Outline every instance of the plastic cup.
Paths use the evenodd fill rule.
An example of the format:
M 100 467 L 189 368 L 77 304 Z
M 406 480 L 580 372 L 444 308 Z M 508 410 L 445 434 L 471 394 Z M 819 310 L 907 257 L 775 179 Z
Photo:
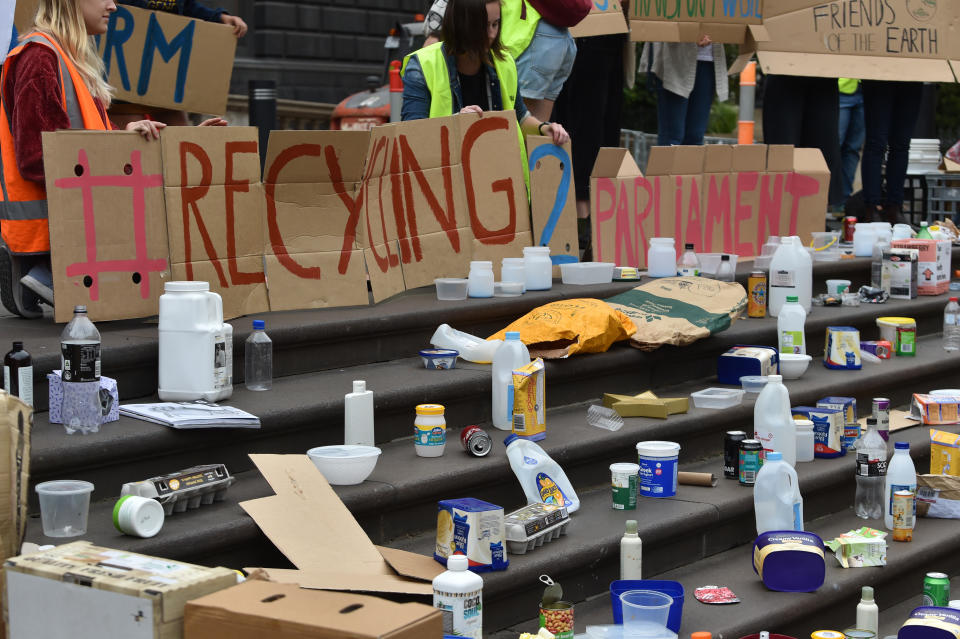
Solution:
M 35 489 L 38 494 L 44 535 L 50 537 L 71 537 L 86 534 L 90 497 L 94 487 L 93 483 L 77 480 L 53 480 L 36 485 Z
M 647 590 L 631 590 L 622 593 L 620 597 L 622 606 L 623 624 L 623 637 L 630 638 L 660 637 L 665 631 L 670 608 L 673 602 L 672 597 L 657 591 Z

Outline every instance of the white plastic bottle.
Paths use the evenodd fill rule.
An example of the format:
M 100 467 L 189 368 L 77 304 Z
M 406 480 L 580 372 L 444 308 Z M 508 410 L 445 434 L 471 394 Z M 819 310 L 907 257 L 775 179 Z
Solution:
M 943 333 L 943 347 L 945 351 L 951 352 L 960 349 L 960 305 L 957 297 L 950 297 L 944 312 Z
M 799 490 L 797 474 L 793 468 L 784 462 L 780 453 L 775 451 L 767 454 L 765 461 L 757 475 L 754 490 L 754 501 L 757 535 L 771 531 L 794 530 L 803 530 L 803 501 Z
M 552 262 L 550 258 L 550 247 L 535 247 L 523 247 L 525 279 L 525 291 L 550 290 L 552 286 Z
M 356 379 L 353 383 L 353 392 L 345 394 L 344 401 L 344 443 L 348 445 L 360 445 L 375 446 L 374 421 L 374 409 L 373 392 L 366 389 L 365 381 Z
M 654 237 L 649 240 L 650 245 L 647 252 L 647 273 L 649 277 L 668 277 L 676 275 L 676 257 L 675 240 L 671 237 Z
M 720 260 L 716 273 L 715 278 L 717 281 L 728 282 L 736 282 L 735 271 L 733 265 L 731 262 L 729 254 L 722 254 Z
M 511 430 L 513 415 L 514 392 L 512 371 L 526 365 L 530 362 L 529 352 L 525 344 L 521 341 L 519 332 L 509 331 L 505 333 L 505 341 L 497 349 L 493 357 L 492 376 L 492 420 L 495 427 L 502 430 Z
M 642 580 L 642 541 L 639 536 L 638 531 L 638 522 L 635 520 L 627 520 L 625 526 L 625 533 L 622 538 L 620 544 L 620 580 Z
M 771 316 L 777 316 L 788 295 L 796 295 L 801 305 L 809 314 L 812 297 L 812 259 L 803 247 L 799 237 L 792 236 L 781 238 L 781 243 L 771 259 L 769 271 L 769 312 Z
M 790 411 L 790 401 L 788 389 L 782 382 L 782 375 L 769 375 L 767 383 L 756 399 L 754 413 L 754 435 L 763 445 L 764 459 L 772 451 L 781 452 L 783 461 L 792 467 L 796 464 L 796 427 Z
M 699 276 L 701 265 L 694 249 L 694 244 L 690 243 L 685 243 L 684 252 L 677 264 L 677 276 Z
M 504 443 L 507 448 L 507 454 L 510 465 L 520 483 L 529 504 L 540 502 L 566 506 L 570 514 L 579 509 L 580 501 L 562 468 L 536 443 L 511 434 L 505 438 Z
M 863 586 L 861 600 L 857 606 L 856 611 L 856 629 L 871 630 L 876 635 L 878 632 L 878 606 L 874 600 L 874 591 L 872 587 L 868 586 Z
M 916 470 L 909 451 L 909 442 L 896 442 L 894 454 L 887 467 L 884 495 L 884 521 L 886 528 L 893 530 L 892 502 L 894 492 L 907 490 L 915 494 L 917 489 Z
M 261 320 L 253 320 L 252 325 L 254 330 L 245 341 L 244 355 L 245 361 L 245 372 L 244 381 L 247 389 L 257 391 L 263 391 L 272 389 L 272 342 L 265 332 L 265 322 Z
M 493 297 L 494 291 L 494 280 L 493 265 L 492 261 L 471 261 L 468 277 L 468 297 L 475 298 L 488 298 Z
M 209 291 L 209 283 L 198 281 L 173 281 L 165 283 L 164 292 L 159 299 L 159 351 L 158 394 L 162 401 L 190 401 L 199 399 L 214 402 L 229 398 L 233 391 L 232 378 L 233 326 L 223 321 L 222 300 L 219 294 Z
M 447 570 L 432 580 L 433 598 L 433 606 L 443 612 L 443 629 L 445 634 L 476 639 L 482 639 L 482 596 L 483 580 L 481 576 L 469 571 L 469 562 L 467 556 L 462 554 L 454 554 L 447 558 Z
M 796 460 L 798 463 L 805 462 L 813 462 L 815 457 L 815 438 L 813 430 L 814 426 L 813 422 L 809 420 L 794 420 L 797 434 L 796 455 Z
M 788 295 L 777 316 L 778 345 L 780 353 L 806 354 L 805 330 L 806 310 L 799 304 L 797 296 Z

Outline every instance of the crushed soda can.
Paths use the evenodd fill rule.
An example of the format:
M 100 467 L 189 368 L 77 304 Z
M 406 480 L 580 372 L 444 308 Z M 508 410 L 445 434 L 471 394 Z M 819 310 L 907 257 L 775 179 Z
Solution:
M 486 456 L 492 449 L 492 439 L 484 430 L 475 425 L 469 425 L 461 431 L 460 438 L 461 444 L 464 450 L 473 456 L 478 457 Z
M 739 598 L 727 587 L 712 585 L 705 586 L 696 588 L 694 592 L 695 598 L 702 603 L 709 604 L 734 604 L 740 602 Z

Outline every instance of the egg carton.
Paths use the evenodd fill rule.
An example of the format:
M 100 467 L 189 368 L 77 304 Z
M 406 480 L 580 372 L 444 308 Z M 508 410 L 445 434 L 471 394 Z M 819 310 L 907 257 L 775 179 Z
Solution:
M 227 489 L 236 481 L 223 464 L 207 464 L 193 467 L 169 474 L 155 477 L 146 480 L 124 483 L 120 496 L 133 495 L 155 499 L 162 504 L 166 516 L 224 500 Z
M 559 537 L 567 532 L 570 520 L 566 507 L 541 503 L 534 503 L 507 514 L 504 519 L 505 532 L 508 554 L 523 554 Z

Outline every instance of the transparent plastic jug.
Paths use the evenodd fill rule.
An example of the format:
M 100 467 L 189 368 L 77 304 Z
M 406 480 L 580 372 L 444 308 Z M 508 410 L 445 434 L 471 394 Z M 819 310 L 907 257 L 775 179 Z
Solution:
M 781 452 L 783 461 L 793 468 L 796 462 L 796 426 L 791 414 L 789 393 L 780 375 L 769 375 L 767 383 L 757 398 L 754 410 L 754 428 L 755 438 L 759 440 L 763 446 L 764 457 L 773 451 Z
M 788 295 L 795 295 L 809 315 L 812 297 L 812 258 L 802 245 L 799 236 L 783 237 L 780 246 L 776 251 L 770 262 L 768 283 L 769 293 L 769 312 L 771 316 L 777 316 Z
M 754 490 L 754 503 L 757 534 L 772 531 L 795 530 L 803 531 L 803 501 L 799 490 L 797 474 L 791 466 L 784 462 L 779 452 L 772 452 L 767 454 L 766 460 L 757 475 Z

